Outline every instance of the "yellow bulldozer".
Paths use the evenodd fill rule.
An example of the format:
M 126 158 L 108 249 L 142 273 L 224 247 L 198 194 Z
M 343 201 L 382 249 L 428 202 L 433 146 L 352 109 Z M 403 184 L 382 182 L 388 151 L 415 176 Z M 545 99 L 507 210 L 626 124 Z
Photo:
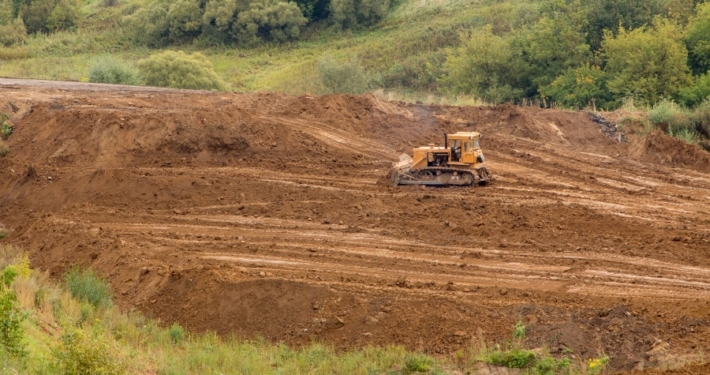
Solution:
M 457 186 L 467 186 L 484 185 L 490 181 L 490 175 L 484 164 L 485 158 L 480 147 L 481 133 L 473 132 L 458 132 L 454 134 L 444 134 L 444 147 L 438 147 L 431 144 L 427 147 L 414 148 L 412 157 L 405 154 L 400 157 L 400 161 L 395 164 L 391 173 L 393 185 Z

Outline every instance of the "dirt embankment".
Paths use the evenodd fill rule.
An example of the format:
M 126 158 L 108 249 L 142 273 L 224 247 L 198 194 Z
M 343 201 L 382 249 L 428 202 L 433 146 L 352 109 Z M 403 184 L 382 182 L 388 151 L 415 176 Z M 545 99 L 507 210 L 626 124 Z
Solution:
M 707 153 L 659 135 L 622 144 L 604 135 L 585 113 L 514 107 L 447 107 L 385 102 L 371 96 L 290 97 L 277 94 L 238 95 L 173 91 L 90 92 L 75 88 L 25 88 L 19 86 L 0 88 L 0 106 L 12 110 L 15 132 L 8 142 L 12 153 L 0 162 L 0 224 L 12 231 L 7 240 L 29 250 L 33 264 L 58 275 L 73 264 L 91 265 L 110 280 L 119 305 L 198 330 L 211 330 L 298 344 L 320 339 L 342 348 L 397 343 L 412 349 L 445 354 L 485 341 L 500 342 L 510 337 L 512 327 L 518 319 L 528 326 L 528 344 L 587 359 L 606 352 L 617 370 L 681 363 L 710 348 L 710 201 Z M 399 154 L 417 145 L 442 142 L 444 132 L 479 130 L 494 181 L 486 188 L 464 189 L 397 188 L 376 184 Z

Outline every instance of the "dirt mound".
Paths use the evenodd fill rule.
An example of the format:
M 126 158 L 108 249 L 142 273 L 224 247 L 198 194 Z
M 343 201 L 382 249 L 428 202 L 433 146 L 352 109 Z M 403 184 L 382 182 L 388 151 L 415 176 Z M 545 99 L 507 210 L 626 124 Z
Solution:
M 580 357 L 608 353 L 616 370 L 654 363 L 647 354 L 658 340 L 668 345 L 668 355 L 690 355 L 710 348 L 707 309 L 710 298 L 707 195 L 710 181 L 692 168 L 668 168 L 666 161 L 629 156 L 628 146 L 609 139 L 585 113 L 510 106 L 480 107 L 433 106 L 385 102 L 373 96 L 294 97 L 277 94 L 225 94 L 166 91 L 108 92 L 11 88 L 0 92 L 0 103 L 18 103 L 10 156 L 0 159 L 0 220 L 10 233 L 7 240 L 29 251 L 33 265 L 49 270 L 56 278 L 74 264 L 91 266 L 110 280 L 119 306 L 138 309 L 169 324 L 175 320 L 195 330 L 211 330 L 299 345 L 320 339 L 339 347 L 397 344 L 432 353 L 448 354 L 480 342 L 497 343 L 510 339 L 512 326 L 520 319 L 530 328 L 530 345 L 572 349 Z M 482 131 L 484 151 L 495 180 L 487 187 L 472 189 L 395 188 L 379 182 L 399 155 L 417 145 L 442 142 L 442 132 Z
M 698 147 L 669 136 L 660 131 L 656 131 L 643 138 L 637 139 L 631 147 L 631 155 L 641 160 L 651 163 L 676 167 L 686 167 L 705 172 L 710 171 L 710 154 Z

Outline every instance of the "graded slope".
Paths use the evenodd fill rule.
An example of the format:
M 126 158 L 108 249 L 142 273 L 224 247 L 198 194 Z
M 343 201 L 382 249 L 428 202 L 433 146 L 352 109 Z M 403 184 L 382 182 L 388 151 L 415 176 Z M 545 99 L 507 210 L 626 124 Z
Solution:
M 710 230 L 710 199 L 707 154 L 695 148 L 669 148 L 675 141 L 660 134 L 622 144 L 603 134 L 586 113 L 514 107 L 448 107 L 386 102 L 371 96 L 294 97 L 277 94 L 226 94 L 162 90 L 126 91 L 109 86 L 26 87 L 18 84 L 0 88 L 0 106 L 12 109 L 15 132 L 8 142 L 12 152 L 0 162 L 0 223 L 11 230 L 7 240 L 30 251 L 33 265 L 59 275 L 74 264 L 91 265 L 110 280 L 119 304 L 190 328 L 298 344 L 320 339 L 340 347 L 403 344 L 412 349 L 447 354 L 481 341 L 498 342 L 507 339 L 516 320 L 528 325 L 529 345 L 545 345 L 555 352 L 570 349 L 583 359 L 605 352 L 618 370 L 682 360 L 710 347 Z M 379 183 L 399 154 L 417 145 L 442 142 L 443 132 L 477 130 L 484 135 L 482 146 L 495 181 L 483 189 L 395 187 Z

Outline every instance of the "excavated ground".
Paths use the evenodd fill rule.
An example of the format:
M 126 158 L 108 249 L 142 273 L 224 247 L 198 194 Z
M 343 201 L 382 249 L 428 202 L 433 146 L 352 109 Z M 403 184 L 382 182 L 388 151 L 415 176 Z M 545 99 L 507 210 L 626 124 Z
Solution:
M 290 97 L 277 94 L 232 94 L 7 81 L 0 81 L 0 111 L 11 113 L 15 132 L 7 142 L 12 152 L 0 161 L 0 225 L 9 230 L 7 241 L 29 251 L 33 265 L 58 275 L 75 264 L 91 266 L 110 280 L 119 306 L 199 331 L 208 330 L 299 345 L 319 339 L 340 348 L 392 344 L 443 355 L 474 345 L 507 341 L 517 320 L 528 326 L 528 346 L 547 346 L 553 354 L 573 353 L 580 360 L 607 353 L 615 370 L 679 365 L 710 351 L 710 154 L 657 133 L 622 144 L 604 134 L 586 113 L 510 106 L 484 107 L 449 107 L 386 102 L 371 96 Z M 421 144 L 441 143 L 443 132 L 479 130 L 493 183 L 479 188 L 390 187 L 382 182 L 397 155 Z

